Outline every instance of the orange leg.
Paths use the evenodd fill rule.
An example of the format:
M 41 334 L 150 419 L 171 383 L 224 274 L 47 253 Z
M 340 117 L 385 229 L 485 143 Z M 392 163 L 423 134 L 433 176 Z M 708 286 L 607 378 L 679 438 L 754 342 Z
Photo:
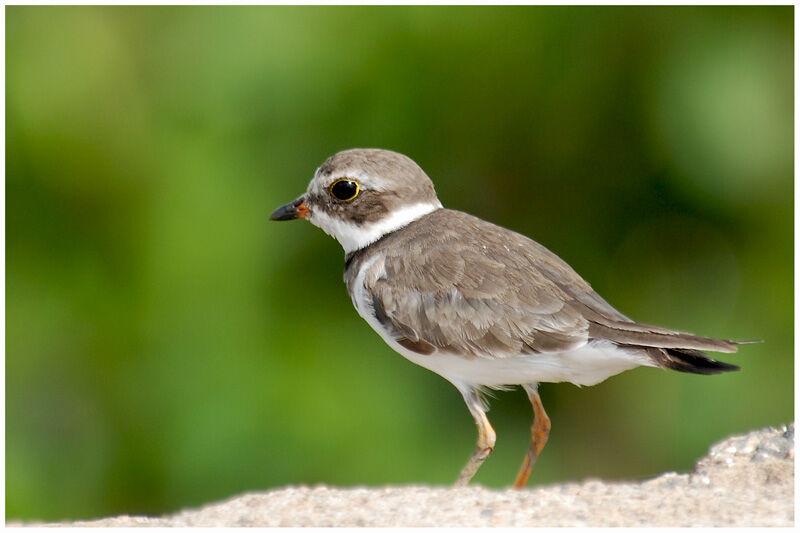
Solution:
M 529 478 L 534 465 L 548 439 L 551 426 L 551 422 L 544 409 L 539 395 L 537 389 L 537 384 L 523 386 L 527 393 L 532 404 L 534 415 L 534 421 L 531 429 L 532 435 L 532 440 L 530 446 L 513 486 L 516 488 L 523 488 L 526 484 Z
M 476 423 L 478 430 L 477 448 L 468 461 L 466 465 L 461 472 L 455 486 L 466 486 L 477 472 L 480 467 L 492 452 L 496 441 L 496 435 L 485 414 L 485 410 L 481 402 L 476 389 L 470 389 L 466 391 L 462 391 L 465 401 Z

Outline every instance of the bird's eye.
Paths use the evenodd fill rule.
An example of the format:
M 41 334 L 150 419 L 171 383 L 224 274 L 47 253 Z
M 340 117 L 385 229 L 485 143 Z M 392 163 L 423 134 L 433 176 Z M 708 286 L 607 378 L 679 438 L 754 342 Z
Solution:
M 336 181 L 330 186 L 330 194 L 339 200 L 347 202 L 353 200 L 359 194 L 360 190 L 359 184 L 355 181 L 344 178 Z

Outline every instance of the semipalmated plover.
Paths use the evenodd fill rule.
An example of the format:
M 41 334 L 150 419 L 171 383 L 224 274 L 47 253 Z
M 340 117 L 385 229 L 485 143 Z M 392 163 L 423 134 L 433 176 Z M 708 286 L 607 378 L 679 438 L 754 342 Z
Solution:
M 457 485 L 467 484 L 495 446 L 495 433 L 486 416 L 487 407 L 480 394 L 482 387 L 523 386 L 533 406 L 532 442 L 513 486 L 523 487 L 550 433 L 550 422 L 537 391 L 538 382 L 570 382 L 577 385 L 594 385 L 615 374 L 641 365 L 709 375 L 739 368 L 707 357 L 701 350 L 733 353 L 742 342 L 707 338 L 634 322 L 612 307 L 564 261 L 543 246 L 525 236 L 459 211 L 443 208 L 427 175 L 414 161 L 399 153 L 377 149 L 354 149 L 337 153 L 318 168 L 304 195 L 272 212 L 271 220 L 306 219 L 338 240 L 345 252 L 345 282 L 356 310 L 389 346 L 409 360 L 444 377 L 460 391 L 478 427 L 477 448 L 458 478 Z

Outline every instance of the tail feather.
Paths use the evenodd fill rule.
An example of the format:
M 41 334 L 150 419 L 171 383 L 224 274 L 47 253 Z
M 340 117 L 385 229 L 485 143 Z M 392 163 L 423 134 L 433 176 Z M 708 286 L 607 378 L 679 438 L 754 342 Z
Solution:
M 588 335 L 591 340 L 605 340 L 635 351 L 640 354 L 644 351 L 656 367 L 673 369 L 682 372 L 705 374 L 715 374 L 729 371 L 740 370 L 738 366 L 713 359 L 700 350 L 730 353 L 736 352 L 739 345 L 763 342 L 759 340 L 747 340 L 741 341 L 704 337 L 650 325 L 635 322 L 617 312 L 596 294 L 592 293 L 605 307 L 600 306 L 597 301 L 588 302 L 579 295 L 577 299 L 583 303 L 580 312 L 588 322 Z
M 669 349 L 648 347 L 646 350 L 649 355 L 659 367 L 671 369 L 682 372 L 701 374 L 716 374 L 731 371 L 740 370 L 740 367 L 721 361 L 715 360 L 699 350 L 689 349 Z
M 642 346 L 649 346 L 668 349 L 708 350 L 729 353 L 737 352 L 737 345 L 747 343 L 738 341 L 710 338 L 665 329 L 637 323 L 613 322 L 602 324 L 590 321 L 589 326 L 589 337 L 597 339 L 605 339 L 622 344 Z

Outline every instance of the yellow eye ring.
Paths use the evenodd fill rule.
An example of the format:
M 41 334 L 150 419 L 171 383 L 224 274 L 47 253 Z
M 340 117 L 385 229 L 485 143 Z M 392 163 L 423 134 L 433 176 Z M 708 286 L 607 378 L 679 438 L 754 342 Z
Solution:
M 329 188 L 329 193 L 338 200 L 345 202 L 349 202 L 356 198 L 360 192 L 360 186 L 356 181 L 346 178 L 340 178 L 331 184 Z

